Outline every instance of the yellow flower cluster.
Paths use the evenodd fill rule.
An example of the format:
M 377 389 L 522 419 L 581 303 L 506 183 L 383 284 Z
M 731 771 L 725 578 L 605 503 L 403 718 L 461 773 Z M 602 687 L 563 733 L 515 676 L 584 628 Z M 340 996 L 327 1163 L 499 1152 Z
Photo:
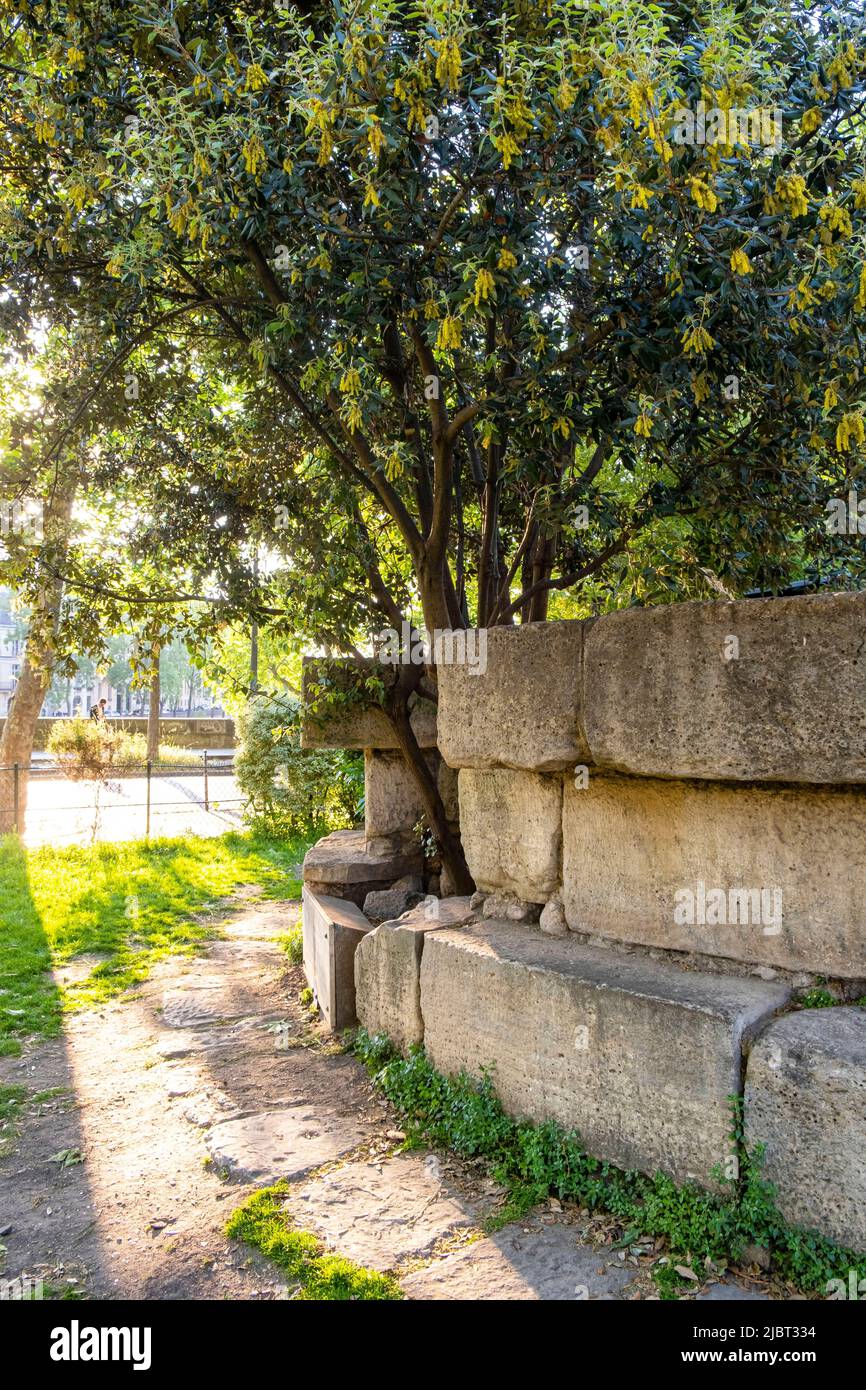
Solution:
M 822 240 L 828 240 L 832 240 L 832 233 L 837 232 L 841 238 L 850 237 L 852 230 L 852 225 L 850 216 L 846 209 L 839 206 L 832 199 L 828 199 L 820 208 L 820 218 L 827 225 L 822 231 Z
M 459 44 L 455 38 L 451 37 L 439 40 L 433 45 L 436 56 L 435 76 L 441 85 L 449 89 L 457 89 L 462 71 L 462 59 Z
M 647 438 L 651 435 L 653 427 L 653 423 L 652 419 L 645 411 L 641 411 L 636 418 L 633 428 L 636 435 Z
M 804 216 L 808 215 L 808 203 L 805 180 L 799 175 L 780 175 L 776 180 L 774 194 L 766 196 L 764 201 L 765 211 L 770 215 L 785 211 L 794 217 Z
M 866 264 L 861 268 L 858 291 L 854 303 L 855 309 L 859 312 L 866 310 Z
M 436 346 L 438 350 L 448 350 L 461 347 L 462 342 L 462 331 L 460 321 L 449 313 L 441 321 L 437 337 Z
M 513 269 L 517 266 L 518 262 L 517 258 L 514 254 L 505 244 L 504 239 L 499 254 L 497 268 L 501 270 L 506 270 Z
M 747 254 L 742 248 L 737 248 L 731 253 L 730 260 L 730 266 L 735 275 L 744 276 L 752 273 L 753 267 Z
M 801 120 L 801 131 L 806 135 L 810 134 L 819 128 L 822 122 L 823 117 L 819 107 L 812 107 L 805 112 Z
M 715 341 L 709 333 L 701 324 L 687 329 L 682 335 L 682 344 L 686 355 L 700 355 L 715 347 Z
M 858 412 L 846 412 L 837 426 L 836 437 L 836 446 L 837 452 L 847 452 L 852 443 L 859 444 L 866 442 L 866 429 L 862 415 Z
M 72 44 L 67 51 L 66 60 L 66 65 L 70 71 L 79 71 L 85 69 L 85 54 L 77 45 Z
M 331 113 L 321 100 L 316 99 L 313 103 L 313 107 L 307 123 L 305 134 L 309 135 L 318 130 L 320 137 L 320 148 L 317 162 L 319 166 L 324 166 L 329 162 L 334 146 L 333 123 Z
M 474 286 L 474 304 L 476 308 L 480 307 L 482 301 L 487 301 L 492 293 L 495 298 L 495 287 L 493 275 L 487 268 L 481 268 L 477 273 Z
M 259 172 L 267 165 L 267 158 L 263 143 L 257 134 L 253 134 L 245 143 L 242 149 L 242 153 L 246 172 L 258 178 Z
M 702 209 L 709 212 L 715 212 L 718 206 L 718 198 L 705 180 L 697 176 L 693 176 L 688 179 L 689 191 L 694 202 Z
M 252 62 L 247 69 L 245 84 L 245 90 L 249 91 L 256 92 L 267 86 L 269 81 L 263 69 L 257 62 Z
M 823 409 L 826 414 L 832 411 L 838 403 L 838 395 L 835 388 L 835 385 L 831 383 L 827 387 L 824 394 Z

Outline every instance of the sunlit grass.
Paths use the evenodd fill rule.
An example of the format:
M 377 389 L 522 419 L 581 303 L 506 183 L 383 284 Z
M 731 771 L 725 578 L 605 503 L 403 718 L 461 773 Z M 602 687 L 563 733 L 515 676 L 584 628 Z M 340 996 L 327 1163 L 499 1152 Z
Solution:
M 302 886 L 294 871 L 309 843 L 301 838 L 279 841 L 257 835 L 233 833 L 210 839 L 194 837 L 26 850 L 15 837 L 0 837 L 0 1052 L 18 1052 L 20 1036 L 57 1034 L 63 1010 L 103 1002 L 146 978 L 156 961 L 169 954 L 192 954 L 219 931 L 228 897 L 243 884 L 257 885 L 267 899 L 299 898 Z M 51 978 L 51 970 L 91 951 L 105 956 L 81 983 L 58 987 Z

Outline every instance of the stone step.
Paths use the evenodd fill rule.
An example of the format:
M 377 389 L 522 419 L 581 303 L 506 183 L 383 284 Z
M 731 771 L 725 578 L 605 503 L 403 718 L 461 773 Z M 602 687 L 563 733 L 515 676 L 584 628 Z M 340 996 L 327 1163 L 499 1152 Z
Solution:
M 349 900 L 361 908 L 368 893 L 388 888 L 397 880 L 409 874 L 421 873 L 423 868 L 422 851 L 417 843 L 395 848 L 380 841 L 368 841 L 364 829 L 335 831 L 319 840 L 305 855 L 303 871 L 304 883 L 312 892 Z
M 589 1153 L 628 1169 L 665 1172 L 679 1182 L 690 1180 L 711 1189 L 720 1186 L 711 1171 L 730 1157 L 731 1096 L 740 1093 L 743 1045 L 790 999 L 786 985 L 688 971 L 671 964 L 585 946 L 573 938 L 550 938 L 530 926 L 487 921 L 427 934 L 420 964 L 420 1000 L 425 1048 L 434 1066 L 446 1073 L 491 1074 L 499 1097 L 508 1112 L 538 1122 L 550 1119 L 578 1132 Z
M 746 1139 L 748 1146 L 765 1145 L 761 1174 L 776 1186 L 779 1211 L 793 1224 L 817 1231 L 844 1246 L 866 1253 L 866 1008 L 851 1006 L 796 1012 L 774 1021 L 756 1042 L 749 1055 L 745 1091 Z
M 341 898 L 315 894 L 305 885 L 303 889 L 302 910 L 303 934 L 303 963 L 308 982 L 329 1028 L 336 1032 L 357 1024 L 354 975 L 354 957 L 359 944 L 371 927 L 370 922 L 356 904 Z

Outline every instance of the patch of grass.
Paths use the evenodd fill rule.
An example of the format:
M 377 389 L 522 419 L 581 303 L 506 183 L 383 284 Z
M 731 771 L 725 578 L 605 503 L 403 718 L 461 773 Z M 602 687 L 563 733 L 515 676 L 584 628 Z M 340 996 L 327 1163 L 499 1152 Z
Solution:
M 746 1151 L 741 1098 L 732 1096 L 731 1148 L 737 1162 L 738 1178 L 728 1181 L 719 1170 L 712 1175 L 723 1185 L 720 1196 L 691 1185 L 679 1186 L 665 1174 L 646 1175 L 621 1169 L 588 1155 L 577 1134 L 550 1122 L 538 1125 L 512 1118 L 504 1113 L 489 1076 L 480 1081 L 465 1075 L 450 1079 L 435 1071 L 422 1049 L 412 1050 L 406 1059 L 395 1053 L 387 1039 L 358 1031 L 352 1049 L 365 1062 L 377 1086 L 400 1113 L 411 1143 L 422 1142 L 488 1161 L 493 1177 L 506 1188 L 506 1207 L 497 1224 L 515 1219 L 552 1193 L 590 1209 L 609 1212 L 632 1232 L 665 1240 L 669 1262 L 657 1267 L 656 1276 L 662 1298 L 671 1298 L 687 1281 L 675 1273 L 675 1264 L 691 1267 L 701 1277 L 708 1260 L 721 1265 L 738 1262 L 748 1244 L 770 1249 L 777 1272 L 807 1293 L 824 1292 L 830 1278 L 847 1279 L 851 1268 L 866 1279 L 866 1257 L 838 1246 L 818 1234 L 789 1226 L 777 1210 L 773 1186 L 761 1178 L 762 1148 Z
M 72 1094 L 70 1088 L 59 1086 L 40 1091 L 32 1097 L 32 1103 L 37 1104 L 44 1103 L 58 1097 Z
M 294 871 L 308 844 L 302 839 L 275 841 L 260 835 L 233 833 L 211 839 L 194 837 L 26 850 L 14 836 L 0 839 L 0 1053 L 20 1051 L 18 1038 L 28 1035 L 54 1036 L 59 1030 L 62 1010 L 105 1001 L 146 978 L 155 962 L 168 954 L 192 954 L 215 934 L 215 924 L 195 916 L 213 909 L 243 883 L 260 885 L 265 899 L 299 898 L 302 887 Z M 87 951 L 108 955 L 82 982 L 58 988 L 48 972 Z
M 16 1123 L 19 1113 L 28 1097 L 26 1087 L 19 1085 L 0 1086 L 0 1157 L 4 1156 L 8 1145 L 17 1132 Z
M 226 1226 L 226 1235 L 241 1240 L 259 1250 L 281 1268 L 289 1281 L 298 1285 L 297 1299 L 307 1301 L 394 1301 L 402 1299 L 401 1289 L 393 1278 L 355 1264 L 346 1258 L 327 1252 L 316 1236 L 294 1228 L 286 1209 L 285 1199 L 289 1185 L 283 1182 L 255 1193 L 232 1214 Z
M 300 922 L 280 939 L 280 944 L 287 957 L 290 964 L 296 966 L 301 965 L 303 960 L 303 932 L 302 925 Z

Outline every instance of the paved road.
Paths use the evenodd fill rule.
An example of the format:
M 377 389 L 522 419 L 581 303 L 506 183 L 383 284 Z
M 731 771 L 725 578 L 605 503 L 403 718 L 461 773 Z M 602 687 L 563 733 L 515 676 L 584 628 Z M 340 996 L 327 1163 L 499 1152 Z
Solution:
M 95 837 L 99 842 L 143 838 L 146 832 L 147 781 L 143 776 L 114 781 L 109 788 L 98 788 L 95 782 L 74 782 L 62 777 L 31 777 L 24 840 L 29 847 L 49 843 L 58 845 L 92 842 L 98 789 L 99 813 Z M 241 826 L 242 801 L 234 776 L 210 776 L 209 812 L 204 810 L 204 784 L 202 774 L 166 770 L 152 776 L 150 832 L 152 837 L 191 834 L 214 837 Z

